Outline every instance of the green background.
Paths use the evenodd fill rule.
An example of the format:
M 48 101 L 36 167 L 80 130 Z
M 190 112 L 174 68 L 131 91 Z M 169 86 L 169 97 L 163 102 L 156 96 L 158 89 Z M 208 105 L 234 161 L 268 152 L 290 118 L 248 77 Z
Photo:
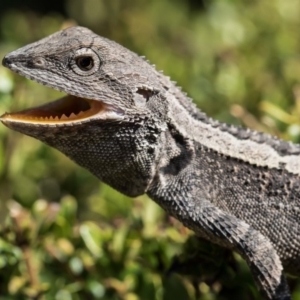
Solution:
M 17 134 L 0 125 L 0 299 L 53 299 L 58 300 L 81 299 L 167 300 L 176 299 L 260 299 L 247 265 L 238 255 L 200 240 L 173 218 L 168 217 L 157 205 L 145 196 L 129 199 L 101 183 L 86 171 L 80 168 L 56 151 L 31 138 Z M 300 0 L 210 0 L 205 1 L 163 0 L 120 0 L 12 1 L 0 0 L 0 57 L 17 48 L 70 25 L 79 24 L 90 28 L 99 34 L 114 40 L 149 59 L 180 85 L 196 102 L 200 108 L 211 116 L 225 122 L 243 125 L 296 142 L 300 141 L 300 32 Z M 18 110 L 59 98 L 59 93 L 18 76 L 0 66 L 0 115 L 6 111 Z M 295 299 L 300 299 L 300 286 L 296 279 L 288 278 Z

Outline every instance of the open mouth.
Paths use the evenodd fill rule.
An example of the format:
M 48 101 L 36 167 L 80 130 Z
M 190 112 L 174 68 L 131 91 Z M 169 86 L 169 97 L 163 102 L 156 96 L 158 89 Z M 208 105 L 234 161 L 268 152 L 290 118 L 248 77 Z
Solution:
M 64 97 L 52 102 L 39 106 L 17 112 L 13 113 L 6 113 L 0 117 L 2 121 L 28 123 L 45 124 L 72 123 L 78 121 L 82 121 L 86 119 L 90 119 L 92 117 L 105 112 L 107 108 L 106 104 L 100 101 L 92 100 L 78 97 L 70 95 Z

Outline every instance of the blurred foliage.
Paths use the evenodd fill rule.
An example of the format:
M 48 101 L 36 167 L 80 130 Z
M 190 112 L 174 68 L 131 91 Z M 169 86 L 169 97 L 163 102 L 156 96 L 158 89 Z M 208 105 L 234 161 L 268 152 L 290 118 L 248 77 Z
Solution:
M 157 205 L 144 196 L 131 200 L 104 185 L 86 171 L 79 168 L 58 152 L 30 138 L 7 130 L 4 126 L 0 126 L 0 299 L 54 299 L 58 300 L 81 299 L 150 299 L 199 299 L 203 300 L 226 299 L 260 299 L 247 265 L 237 255 L 198 239 L 174 219 L 167 217 Z M 32 1 L 5 0 L 0 3 L 0 57 L 12 50 L 72 24 L 87 26 L 100 34 L 116 41 L 156 63 L 158 69 L 162 69 L 182 86 L 205 112 L 222 121 L 245 125 L 296 142 L 300 141 L 300 57 L 299 18 L 300 2 L 296 0 L 254 0 L 250 1 L 234 0 L 189 1 L 179 0 L 128 1 L 116 0 L 108 1 L 100 0 Z M 0 68 L 0 112 L 25 108 L 57 98 L 59 93 L 13 74 L 4 68 Z M 294 299 L 300 299 L 300 287 L 297 280 L 289 280 Z

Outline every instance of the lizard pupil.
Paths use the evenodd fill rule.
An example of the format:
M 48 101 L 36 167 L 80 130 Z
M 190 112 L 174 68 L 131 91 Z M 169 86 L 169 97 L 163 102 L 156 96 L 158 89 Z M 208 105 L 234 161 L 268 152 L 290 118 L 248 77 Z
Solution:
M 88 71 L 92 69 L 94 65 L 94 61 L 93 61 L 92 57 L 88 56 L 81 56 L 76 59 L 76 63 L 79 68 L 84 71 Z

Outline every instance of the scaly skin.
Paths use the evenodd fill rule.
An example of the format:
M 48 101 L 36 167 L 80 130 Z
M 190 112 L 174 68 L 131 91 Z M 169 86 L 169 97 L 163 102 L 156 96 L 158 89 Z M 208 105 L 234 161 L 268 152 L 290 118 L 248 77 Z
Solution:
M 8 54 L 3 60 L 4 66 L 35 81 L 79 98 L 95 100 L 94 104 L 103 107 L 97 113 L 81 118 L 67 118 L 63 120 L 35 120 L 27 116 L 38 116 L 43 108 L 49 115 L 54 113 L 49 106 L 18 113 L 2 115 L 1 121 L 10 128 L 35 138 L 57 149 L 119 191 L 130 196 L 137 196 L 146 193 L 169 213 L 181 221 L 203 238 L 236 251 L 246 260 L 265 299 L 291 299 L 282 269 L 297 276 L 300 272 L 300 179 L 300 146 L 282 141 L 265 134 L 220 123 L 209 118 L 197 109 L 190 99 L 166 77 L 141 57 L 117 44 L 95 34 L 86 28 L 72 27 Z M 75 102 L 81 99 L 72 97 Z

